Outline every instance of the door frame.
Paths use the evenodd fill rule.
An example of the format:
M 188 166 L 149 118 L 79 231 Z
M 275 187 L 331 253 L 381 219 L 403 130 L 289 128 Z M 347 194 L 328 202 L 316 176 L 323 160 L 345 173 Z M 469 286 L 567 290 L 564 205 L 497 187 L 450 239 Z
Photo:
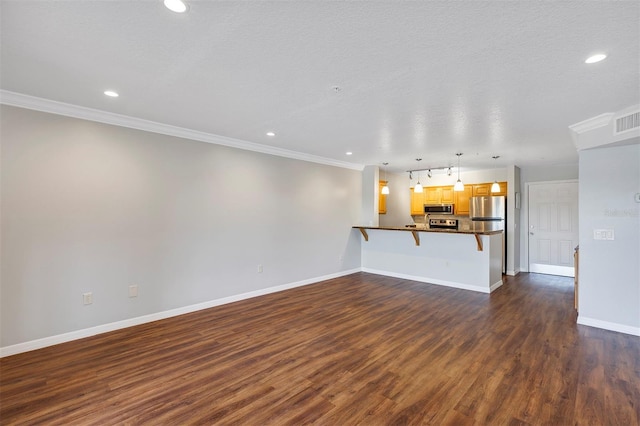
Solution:
M 530 262 L 529 255 L 529 225 L 530 227 L 529 218 L 529 189 L 531 185 L 557 184 L 562 183 L 578 183 L 578 191 L 579 189 L 579 179 L 567 179 L 565 180 L 543 181 L 529 182 L 525 183 L 524 190 L 525 192 L 521 200 L 521 212 L 523 221 L 525 225 L 521 230 L 521 237 L 524 236 L 521 240 L 525 242 L 521 246 L 522 253 L 521 258 L 526 260 L 525 265 L 520 264 L 521 271 L 529 272 L 529 266 Z

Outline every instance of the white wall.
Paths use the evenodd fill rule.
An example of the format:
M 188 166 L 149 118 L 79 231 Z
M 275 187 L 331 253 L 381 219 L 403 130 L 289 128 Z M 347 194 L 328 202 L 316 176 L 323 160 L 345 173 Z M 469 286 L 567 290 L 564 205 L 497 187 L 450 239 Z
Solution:
M 581 151 L 579 155 L 580 172 L 579 181 L 580 264 L 579 271 L 579 323 L 640 335 L 640 204 L 634 201 L 634 194 L 640 193 L 640 145 L 602 148 Z M 594 240 L 593 229 L 614 229 L 615 240 L 611 241 Z
M 351 229 L 361 216 L 362 174 L 356 171 L 214 145 L 12 107 L 2 106 L 1 113 L 1 335 L 0 346 L 4 347 L 285 284 L 298 282 L 360 268 L 360 234 Z M 93 291 L 94 304 L 83 306 L 81 294 Z M 139 298 L 128 298 L 128 285 L 139 285 Z M 259 264 L 263 265 L 264 273 L 256 271 Z
M 358 224 L 365 226 L 379 226 L 379 220 L 379 170 L 377 166 L 368 165 L 364 167 L 362 174 L 362 193 L 361 216 Z

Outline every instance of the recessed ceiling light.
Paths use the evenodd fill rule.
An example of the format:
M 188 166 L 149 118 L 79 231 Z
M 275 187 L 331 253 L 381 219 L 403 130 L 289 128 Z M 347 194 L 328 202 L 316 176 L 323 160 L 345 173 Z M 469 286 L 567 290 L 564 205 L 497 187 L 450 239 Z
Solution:
M 592 56 L 591 56 L 585 60 L 585 63 L 590 64 L 599 62 L 603 60 L 608 56 L 604 54 L 597 54 Z
M 117 97 L 120 95 L 116 92 L 111 90 L 107 90 L 103 92 L 106 96 L 113 97 Z
M 345 153 L 345 154 L 349 156 L 353 154 L 353 153 L 349 151 Z
M 187 10 L 187 6 L 185 2 L 181 0 L 164 0 L 164 5 L 170 10 L 177 13 L 182 13 L 186 11 Z
M 270 131 L 266 133 L 266 135 L 271 137 L 275 136 L 275 133 L 271 131 Z

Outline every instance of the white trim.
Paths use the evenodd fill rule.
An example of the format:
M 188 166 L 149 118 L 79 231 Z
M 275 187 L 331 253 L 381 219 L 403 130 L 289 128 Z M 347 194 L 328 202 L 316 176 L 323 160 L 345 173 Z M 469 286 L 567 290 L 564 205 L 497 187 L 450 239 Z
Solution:
M 532 273 L 537 273 L 555 275 L 570 277 L 575 277 L 575 272 L 574 267 L 534 263 L 529 265 L 529 271 Z
M 427 278 L 429 277 L 416 276 L 405 274 L 381 270 L 374 269 L 363 267 L 361 271 L 373 274 L 387 276 L 432 284 L 460 289 L 485 293 L 489 293 L 500 287 L 503 283 L 502 279 L 488 287 L 471 285 L 437 279 Z
M 614 113 L 605 113 L 582 121 L 569 126 L 569 129 L 576 133 L 576 134 L 580 134 L 600 128 L 609 125 L 612 121 L 613 116 L 614 118 Z
M 579 315 L 577 321 L 578 324 L 602 329 L 628 334 L 636 336 L 640 336 L 640 327 L 635 327 L 627 325 L 605 321 L 595 319 L 586 317 Z
M 518 275 L 521 271 L 519 270 L 507 270 L 505 275 L 514 276 Z
M 44 338 L 0 348 L 0 358 L 63 343 L 121 329 L 194 312 L 226 304 L 286 290 L 311 284 L 360 272 L 361 268 L 356 268 L 322 276 L 249 292 L 182 307 L 124 320 Z
M 139 130 L 214 144 L 304 161 L 355 170 L 362 171 L 365 165 L 346 162 L 261 144 L 165 124 L 128 116 L 36 97 L 0 89 L 0 104 L 2 104 L 34 110 L 102 123 Z

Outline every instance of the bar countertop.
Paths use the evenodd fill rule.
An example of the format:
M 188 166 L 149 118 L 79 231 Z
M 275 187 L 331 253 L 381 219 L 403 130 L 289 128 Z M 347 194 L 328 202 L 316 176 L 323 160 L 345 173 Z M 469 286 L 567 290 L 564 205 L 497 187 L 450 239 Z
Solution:
M 493 235 L 502 233 L 504 231 L 500 230 L 484 231 L 477 230 L 439 229 L 428 228 L 419 226 L 413 227 L 397 227 L 375 226 L 354 226 L 351 228 L 357 229 L 380 230 L 400 231 L 419 232 L 447 233 L 454 234 L 464 234 L 487 235 Z

